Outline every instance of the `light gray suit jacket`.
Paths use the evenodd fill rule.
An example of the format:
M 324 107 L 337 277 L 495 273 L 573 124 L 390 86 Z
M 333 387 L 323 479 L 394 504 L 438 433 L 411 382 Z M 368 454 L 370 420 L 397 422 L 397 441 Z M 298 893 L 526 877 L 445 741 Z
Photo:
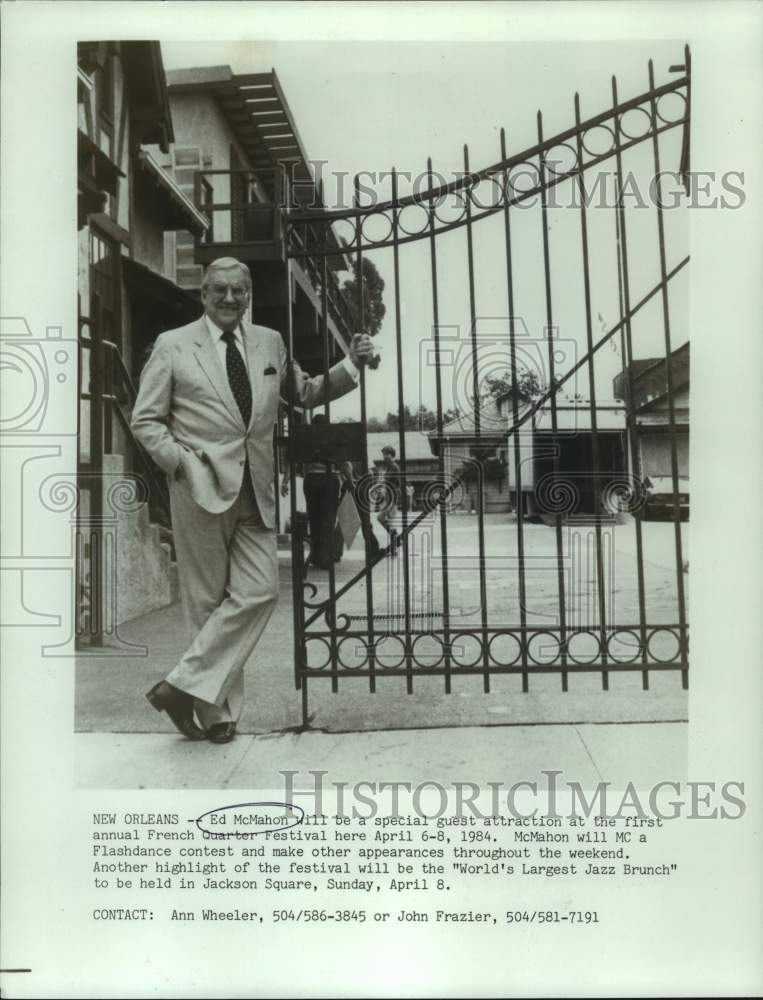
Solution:
M 246 428 L 227 376 L 203 317 L 189 325 L 160 334 L 143 371 L 131 423 L 135 436 L 167 475 L 175 478 L 181 467 L 196 503 L 213 514 L 227 510 L 238 497 L 247 456 L 257 503 L 263 523 L 271 529 L 275 527 L 274 464 L 272 436 L 282 389 L 288 393 L 288 368 L 286 348 L 278 331 L 245 323 L 241 324 L 253 399 L 251 421 Z M 293 402 L 308 409 L 325 402 L 324 376 L 310 377 L 293 361 Z M 330 370 L 328 398 L 334 399 L 350 391 L 357 384 L 341 362 Z

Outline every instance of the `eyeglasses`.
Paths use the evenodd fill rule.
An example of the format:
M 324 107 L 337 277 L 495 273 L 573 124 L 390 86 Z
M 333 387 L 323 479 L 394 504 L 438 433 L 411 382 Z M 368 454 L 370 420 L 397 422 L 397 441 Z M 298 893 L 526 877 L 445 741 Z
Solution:
M 219 283 L 215 283 L 208 286 L 208 290 L 213 298 L 223 300 L 229 291 L 235 300 L 243 300 L 249 295 L 249 289 L 240 285 L 226 285 Z

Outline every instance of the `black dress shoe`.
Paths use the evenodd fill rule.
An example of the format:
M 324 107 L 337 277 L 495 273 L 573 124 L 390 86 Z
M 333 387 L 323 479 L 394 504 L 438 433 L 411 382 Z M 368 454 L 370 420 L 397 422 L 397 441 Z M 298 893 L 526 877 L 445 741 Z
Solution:
M 232 741 L 236 733 L 236 724 L 232 722 L 222 722 L 210 726 L 207 731 L 207 739 L 212 742 L 221 744 Z
M 193 718 L 193 700 L 192 696 L 176 688 L 163 679 L 147 693 L 146 697 L 150 704 L 158 711 L 165 711 L 177 730 L 190 740 L 198 741 L 206 739 L 204 731 L 197 726 Z

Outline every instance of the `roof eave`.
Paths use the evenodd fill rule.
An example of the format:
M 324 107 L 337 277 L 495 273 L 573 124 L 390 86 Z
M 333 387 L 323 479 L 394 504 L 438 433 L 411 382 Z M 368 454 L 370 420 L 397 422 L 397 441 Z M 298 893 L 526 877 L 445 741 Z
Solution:
M 206 215 L 199 211 L 176 183 L 153 157 L 148 151 L 142 149 L 138 151 L 137 158 L 140 165 L 156 182 L 172 200 L 174 204 L 182 214 L 183 223 L 176 228 L 186 228 L 193 232 L 200 234 L 209 229 L 210 223 Z

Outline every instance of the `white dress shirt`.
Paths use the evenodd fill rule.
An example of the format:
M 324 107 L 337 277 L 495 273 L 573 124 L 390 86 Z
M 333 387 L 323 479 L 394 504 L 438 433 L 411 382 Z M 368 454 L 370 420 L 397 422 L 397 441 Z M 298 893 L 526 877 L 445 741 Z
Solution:
M 205 314 L 205 319 L 208 331 L 213 341 L 221 363 L 223 371 L 227 371 L 226 355 L 227 349 L 227 344 L 223 339 L 224 331 L 215 324 L 208 315 Z M 234 338 L 234 342 L 243 360 L 244 364 L 248 372 L 248 367 L 245 349 L 241 333 L 240 324 L 233 330 Z

